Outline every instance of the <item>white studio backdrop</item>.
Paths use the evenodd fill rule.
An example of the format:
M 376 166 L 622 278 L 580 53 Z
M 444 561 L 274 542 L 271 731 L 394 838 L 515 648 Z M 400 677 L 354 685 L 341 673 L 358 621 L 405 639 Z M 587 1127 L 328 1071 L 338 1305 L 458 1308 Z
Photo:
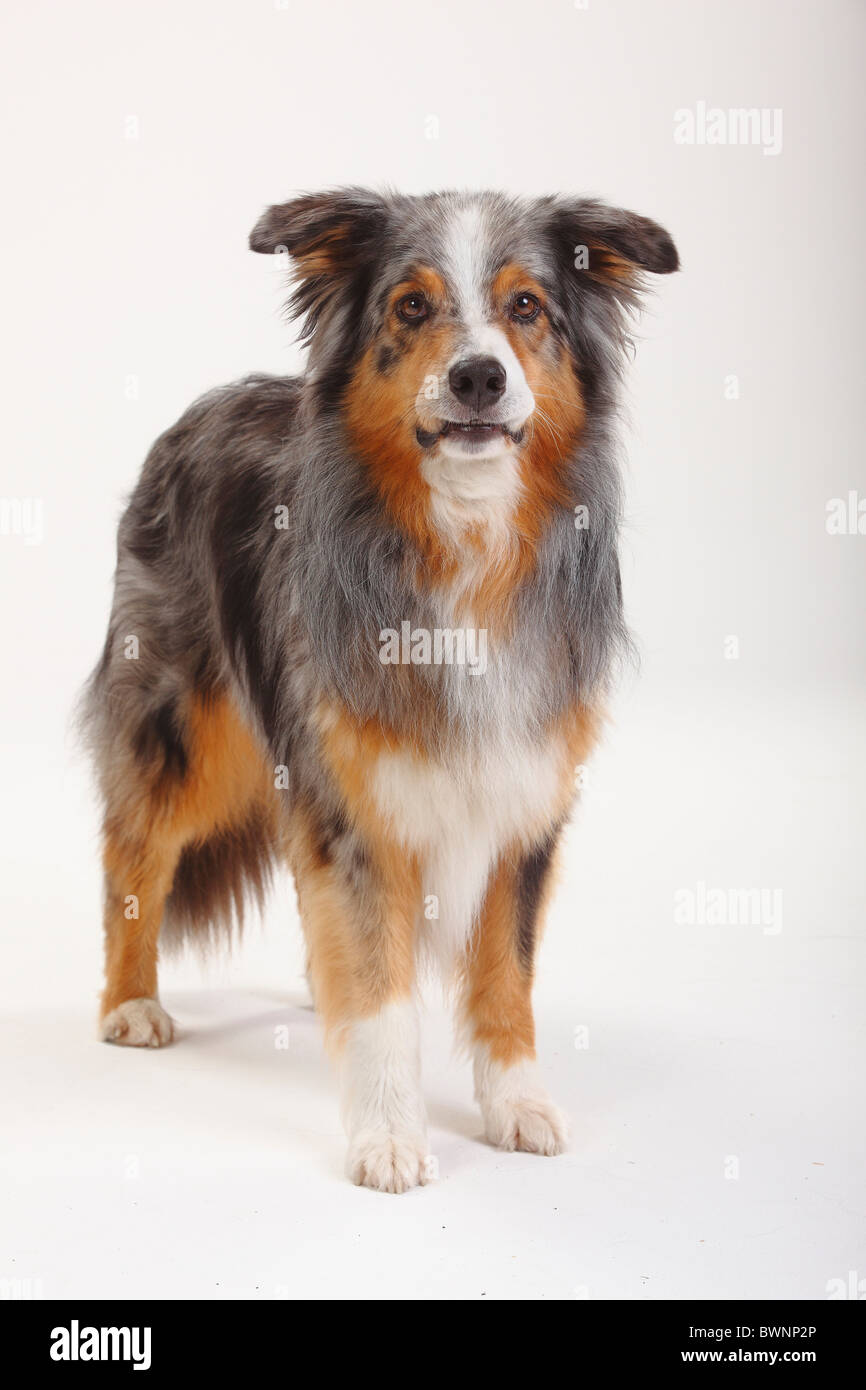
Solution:
M 299 191 L 352 182 L 419 192 L 448 186 L 595 194 L 658 219 L 676 238 L 683 271 L 655 285 L 627 380 L 627 507 L 622 562 L 628 614 L 642 653 L 642 675 L 626 680 L 613 731 L 592 772 L 541 962 L 539 1025 L 568 1108 L 580 1112 L 575 1152 L 541 1179 L 518 1158 L 502 1191 L 533 1203 L 534 1185 L 575 1223 L 520 1229 L 517 1274 L 491 1198 L 471 1217 L 474 1177 L 497 1183 L 503 1167 L 477 1144 L 465 1086 L 439 1059 L 440 1140 L 456 1174 L 427 1193 L 432 1232 L 448 1200 L 459 1203 L 464 1238 L 446 1288 L 423 1258 L 415 1277 L 428 1296 L 589 1296 L 822 1296 L 827 1281 L 854 1268 L 863 1244 L 863 1195 L 855 1195 L 863 1122 L 848 1110 L 862 1034 L 864 597 L 866 501 L 862 429 L 864 6 L 853 2 L 657 0 L 490 0 L 302 5 L 291 0 L 9 4 L 0 55 L 4 123 L 2 336 L 4 408 L 0 612 L 4 656 L 0 860 L 13 1182 L 41 1181 L 11 1225 L 34 1274 L 62 1293 L 111 1293 L 108 1246 L 76 1265 L 61 1252 L 79 1184 L 105 1191 L 115 1227 L 130 1216 L 110 1178 L 128 1143 L 148 1153 L 148 1130 L 115 1139 L 103 1112 L 133 1085 L 127 1059 L 92 1043 L 100 948 L 96 802 L 68 725 L 75 697 L 101 647 L 109 605 L 117 518 L 150 444 L 200 392 L 250 371 L 294 372 L 302 360 L 280 308 L 286 293 L 279 267 L 247 251 L 247 234 L 264 206 Z M 244 1075 L 269 1111 L 268 1140 L 257 1148 L 253 1115 L 242 1148 L 181 1139 L 185 1092 L 215 1060 L 202 1042 L 176 1049 L 147 1095 L 172 1118 L 150 1167 L 170 1184 L 185 1167 L 231 1185 L 232 1166 L 280 1172 L 299 1119 L 258 1070 L 245 1026 L 271 1028 L 288 998 L 312 1068 L 302 1085 L 306 1120 L 330 1156 L 292 1157 L 310 1209 L 324 1222 L 356 1219 L 340 1181 L 332 1083 L 303 1014 L 299 936 L 289 884 L 233 964 L 173 966 L 166 979 L 187 1021 L 232 1019 L 213 1047 L 230 1077 Z M 674 921 L 676 894 L 705 884 L 783 892 L 783 910 L 744 929 Z M 219 1285 L 200 1251 L 168 1279 L 170 1297 L 292 1286 L 294 1276 L 264 1244 Z M 349 1297 L 365 1274 L 340 1248 L 335 1226 L 328 1261 L 307 1274 Z M 119 1278 L 123 1295 L 157 1293 L 158 1251 L 146 1250 Z M 708 143 L 708 122 L 732 135 L 740 109 L 760 113 L 750 143 Z M 374 1295 L 400 1291 L 399 1260 L 371 1275 Z M 752 1183 L 724 1181 L 725 1156 L 741 1157 Z M 388 1217 L 395 1252 L 414 1249 Z M 56 1147 L 57 1117 L 79 1140 Z M 193 1209 L 182 1193 L 165 1222 Z M 682 1202 L 684 1229 L 665 1223 Z M 620 1149 L 626 1127 L 639 1154 Z

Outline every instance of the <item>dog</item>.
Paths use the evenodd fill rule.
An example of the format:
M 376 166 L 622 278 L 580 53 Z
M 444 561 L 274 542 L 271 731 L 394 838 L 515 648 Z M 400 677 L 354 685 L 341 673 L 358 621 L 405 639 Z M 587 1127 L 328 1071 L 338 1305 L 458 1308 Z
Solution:
M 161 1047 L 172 1039 L 172 1021 L 157 997 L 158 948 L 238 930 L 248 898 L 262 899 L 275 861 L 288 862 L 296 885 L 313 999 L 339 1067 L 350 1179 L 383 1192 L 403 1192 L 430 1176 L 420 1080 L 416 980 L 428 964 L 440 971 L 453 996 L 488 1141 L 503 1149 L 555 1155 L 567 1144 L 567 1125 L 537 1074 L 531 994 L 537 945 L 558 842 L 575 798 L 576 771 L 597 743 L 616 666 L 629 645 L 616 549 L 622 497 L 616 438 L 619 386 L 646 274 L 677 270 L 675 243 L 656 222 L 593 199 L 451 192 L 416 197 L 348 188 L 300 196 L 265 211 L 249 237 L 253 251 L 284 257 L 295 281 L 289 312 L 302 317 L 308 367 L 300 378 L 253 376 L 200 398 L 153 446 L 120 524 L 115 590 L 105 649 L 86 690 L 86 718 L 104 804 L 105 970 L 100 1037 L 115 1044 Z

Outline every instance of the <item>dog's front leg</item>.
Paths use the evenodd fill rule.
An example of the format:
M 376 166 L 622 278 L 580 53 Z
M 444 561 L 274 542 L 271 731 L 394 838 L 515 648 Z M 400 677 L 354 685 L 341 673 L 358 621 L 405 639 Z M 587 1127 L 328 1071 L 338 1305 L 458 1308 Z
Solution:
M 491 875 L 473 939 L 464 963 L 463 1021 L 473 1056 L 475 1088 L 489 1142 L 501 1148 L 553 1155 L 562 1151 L 567 1145 L 568 1128 L 566 1119 L 551 1100 L 538 1075 L 535 1059 L 535 1033 L 531 999 L 535 956 L 554 842 L 552 837 L 528 851 L 517 849 L 503 856 Z
M 348 1175 L 355 1183 L 390 1192 L 400 1192 L 426 1181 L 428 1174 L 426 1118 L 420 1086 L 420 1062 L 417 1009 L 413 998 L 394 998 L 366 1016 L 357 1017 L 348 1027 L 342 1063 L 342 1104 L 344 1121 L 350 1143 L 347 1164 Z
M 386 1192 L 401 1192 L 426 1181 L 428 1164 L 425 1111 L 421 1093 L 418 1023 L 415 995 L 415 930 L 420 892 L 417 866 L 396 846 L 345 827 L 324 837 L 314 815 L 297 815 L 291 856 L 308 950 L 309 976 L 330 1049 L 337 1054 L 341 1073 L 341 1109 L 349 1139 L 348 1174 L 355 1183 Z

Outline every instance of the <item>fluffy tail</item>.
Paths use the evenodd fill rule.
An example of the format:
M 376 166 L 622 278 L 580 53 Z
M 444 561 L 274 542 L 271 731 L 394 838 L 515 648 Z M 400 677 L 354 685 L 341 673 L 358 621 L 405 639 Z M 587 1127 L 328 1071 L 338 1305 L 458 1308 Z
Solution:
M 204 841 L 189 843 L 182 852 L 166 904 L 159 942 L 172 953 L 191 940 L 198 947 L 208 950 L 220 940 L 230 941 L 241 933 L 245 909 L 251 900 L 260 911 L 273 878 L 273 868 L 279 849 L 273 818 L 256 811 L 245 823 L 216 832 Z

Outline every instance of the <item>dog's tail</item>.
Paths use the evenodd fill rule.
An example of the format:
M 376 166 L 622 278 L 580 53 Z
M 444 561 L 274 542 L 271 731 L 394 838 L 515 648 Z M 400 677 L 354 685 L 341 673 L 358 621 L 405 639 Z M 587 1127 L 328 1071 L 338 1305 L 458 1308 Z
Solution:
M 263 811 L 254 811 L 245 822 L 215 832 L 205 840 L 188 844 L 181 853 L 167 901 L 160 936 L 160 945 L 172 953 L 188 943 L 207 951 L 221 941 L 230 944 L 241 932 L 246 908 L 252 903 L 261 911 L 272 880 L 274 864 L 281 852 L 274 819 Z

